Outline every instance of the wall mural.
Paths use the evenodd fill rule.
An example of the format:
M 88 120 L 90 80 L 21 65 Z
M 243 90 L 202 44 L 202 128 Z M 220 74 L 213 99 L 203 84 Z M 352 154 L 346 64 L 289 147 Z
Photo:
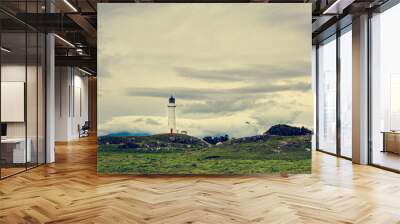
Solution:
M 313 99 L 311 83 L 311 4 L 105 4 L 99 4 L 98 43 L 98 173 L 150 174 L 193 174 L 236 175 L 286 173 L 311 173 L 311 137 L 313 122 Z

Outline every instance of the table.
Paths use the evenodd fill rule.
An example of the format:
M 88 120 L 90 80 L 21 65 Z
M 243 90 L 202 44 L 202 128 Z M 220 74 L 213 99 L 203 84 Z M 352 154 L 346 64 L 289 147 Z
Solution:
M 382 132 L 383 134 L 383 148 L 382 152 L 389 152 L 393 153 L 400 154 L 400 132 L 398 131 L 385 131 L 387 132 Z
M 2 155 L 4 151 L 6 155 L 8 151 L 12 155 L 8 156 L 11 163 L 18 164 L 22 163 L 31 162 L 31 156 L 32 158 L 31 149 L 31 143 L 32 143 L 30 138 L 24 139 L 26 138 L 4 138 L 6 139 L 1 139 L 2 149 Z M 25 152 L 25 139 L 27 143 L 28 142 Z M 10 147 L 8 147 L 13 145 L 15 146 L 10 149 Z M 2 148 L 5 146 L 5 149 Z

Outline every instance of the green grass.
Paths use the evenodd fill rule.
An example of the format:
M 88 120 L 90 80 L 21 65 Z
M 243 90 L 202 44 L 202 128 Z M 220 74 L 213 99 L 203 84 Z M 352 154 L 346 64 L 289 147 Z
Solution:
M 233 174 L 237 175 L 246 174 L 286 173 L 311 173 L 311 159 L 295 160 L 291 161 L 285 160 L 271 160 L 249 159 L 213 159 L 203 160 L 191 155 L 179 153 L 146 153 L 104 152 L 98 153 L 98 171 L 101 173 L 118 173 L 141 174 Z
M 255 174 L 284 173 L 311 173 L 311 153 L 304 148 L 310 147 L 308 139 L 297 137 L 277 137 L 269 141 L 252 143 L 226 144 L 198 150 L 194 150 L 182 151 L 178 148 L 177 151 L 153 153 L 139 152 L 134 149 L 118 149 L 118 145 L 99 145 L 98 160 L 98 172 L 103 173 L 149 174 L 227 174 L 232 175 Z M 278 152 L 275 150 L 284 146 L 285 150 Z

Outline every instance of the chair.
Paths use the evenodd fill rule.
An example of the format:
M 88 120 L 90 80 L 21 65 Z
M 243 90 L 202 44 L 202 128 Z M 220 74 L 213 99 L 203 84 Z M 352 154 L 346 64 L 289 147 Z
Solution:
M 78 125 L 79 133 L 79 138 L 84 137 L 90 136 L 89 135 L 90 126 L 89 121 L 85 121 L 85 122 L 80 128 L 80 125 Z

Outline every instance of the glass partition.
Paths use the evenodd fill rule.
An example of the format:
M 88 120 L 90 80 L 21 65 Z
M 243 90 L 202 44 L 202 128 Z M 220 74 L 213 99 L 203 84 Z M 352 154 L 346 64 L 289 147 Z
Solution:
M 319 45 L 318 50 L 318 113 L 318 149 L 327 152 L 336 154 L 336 91 L 336 76 L 337 78 L 336 69 L 336 36 L 333 36 Z
M 371 138 L 372 142 L 371 155 L 371 162 L 376 165 L 396 170 L 400 170 L 400 105 L 399 101 L 400 91 L 400 65 L 398 55 L 400 51 L 400 34 L 397 29 L 400 18 L 400 5 L 397 5 L 384 12 L 373 16 L 371 20 L 372 47 L 371 52 L 372 61 L 371 86 L 371 96 L 370 100 L 371 108 L 370 118 L 371 122 Z
M 1 56 L 1 104 L 0 108 L 1 112 L 1 130 L 2 128 L 0 151 L 1 149 L 1 176 L 6 177 L 25 170 L 27 159 L 29 163 L 30 151 L 26 151 L 26 107 L 25 103 L 26 87 L 26 35 L 24 31 L 19 33 L 1 33 L 1 45 L 2 49 Z
M 1 136 L 0 153 L 0 177 L 1 179 L 37 166 L 37 165 L 45 163 L 45 60 L 46 56 L 45 51 L 45 35 L 31 27 L 7 15 L 0 12 L 0 45 L 1 49 L 0 66 L 0 88 L 1 92 L 0 103 Z M 38 5 L 43 5 L 42 1 L 34 1 L 29 2 L 23 1 L 18 1 L 18 13 L 28 12 L 32 14 L 44 9 Z M 5 5 L 3 1 L 0 6 L 11 6 L 16 2 L 8 2 L 12 5 Z
M 349 158 L 353 157 L 352 156 L 352 37 L 351 26 L 341 31 L 340 42 L 340 94 L 340 155 Z

